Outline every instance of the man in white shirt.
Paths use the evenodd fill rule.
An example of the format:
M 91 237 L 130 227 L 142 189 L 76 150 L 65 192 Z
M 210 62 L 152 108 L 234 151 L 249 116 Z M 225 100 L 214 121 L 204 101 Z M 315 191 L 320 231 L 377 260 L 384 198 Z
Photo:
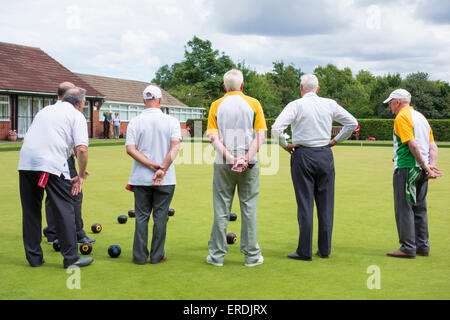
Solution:
M 96 239 L 89 238 L 83 228 L 84 224 L 82 218 L 82 209 L 83 191 L 80 191 L 74 198 L 75 221 L 76 225 L 77 239 L 78 243 L 94 243 Z M 53 216 L 54 216 L 52 208 L 50 204 L 50 199 L 46 197 L 45 205 L 45 209 L 47 225 L 46 229 L 45 234 L 47 238 L 47 244 L 53 244 L 57 240 L 56 233 L 56 228 Z M 57 91 L 58 97 L 56 104 L 57 105 L 61 104 L 64 96 L 68 90 L 75 87 L 74 83 L 68 82 L 62 82 L 58 87 Z M 71 179 L 79 175 L 78 174 L 75 166 L 74 151 L 72 148 L 71 154 L 67 160 Z
M 53 211 L 57 235 L 61 248 L 61 253 L 64 257 L 63 264 L 65 268 L 74 265 L 81 267 L 89 265 L 94 260 L 90 258 L 80 258 L 78 254 L 73 197 L 81 191 L 81 187 L 86 176 L 88 134 L 86 121 L 81 112 L 85 103 L 85 90 L 80 88 L 72 88 L 67 91 L 62 103 L 44 108 L 36 116 L 26 135 L 20 153 L 18 169 L 23 218 L 23 238 L 27 261 L 34 267 L 40 266 L 44 262 L 42 249 L 40 245 L 42 216 L 41 211 L 44 189 Z M 67 159 L 75 146 L 80 172 L 78 177 L 71 180 Z
M 342 107 L 333 100 L 317 96 L 319 89 L 318 78 L 314 75 L 303 75 L 301 79 L 300 89 L 302 98 L 296 100 L 288 104 L 277 118 L 272 127 L 272 137 L 278 140 L 281 146 L 291 154 L 291 172 L 298 208 L 298 220 L 300 232 L 297 251 L 288 255 L 288 258 L 307 261 L 312 261 L 312 241 L 314 201 L 316 202 L 319 228 L 317 255 L 322 258 L 327 258 L 331 252 L 331 244 L 334 210 L 334 187 L 335 175 L 333 154 L 330 148 L 338 143 L 346 140 L 357 126 L 357 120 Z M 334 139 L 330 139 L 333 120 L 343 124 L 342 129 Z M 283 132 L 291 124 L 292 134 L 292 144 L 288 144 L 284 137 Z
M 133 165 L 128 184 L 134 188 L 136 222 L 133 249 L 133 262 L 137 264 L 145 264 L 149 256 L 148 245 L 148 226 L 150 215 L 153 211 L 154 224 L 150 255 L 150 263 L 154 264 L 166 261 L 166 257 L 164 248 L 166 237 L 168 210 L 173 196 L 176 183 L 175 169 L 173 163 L 179 151 L 181 138 L 181 133 L 179 121 L 173 117 L 163 113 L 160 108 L 162 93 L 158 87 L 151 85 L 143 91 L 143 99 L 146 109 L 138 116 L 132 119 L 127 127 L 126 142 L 127 153 L 134 159 Z

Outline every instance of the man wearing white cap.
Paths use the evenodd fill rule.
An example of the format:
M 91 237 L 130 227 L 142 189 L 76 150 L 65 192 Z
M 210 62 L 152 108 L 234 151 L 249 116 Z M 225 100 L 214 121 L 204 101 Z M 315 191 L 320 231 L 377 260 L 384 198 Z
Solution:
M 393 138 L 394 142 L 394 169 L 393 182 L 395 215 L 401 248 L 395 251 L 388 252 L 387 256 L 402 258 L 415 258 L 416 254 L 428 257 L 430 249 L 428 230 L 426 197 L 428 189 L 428 179 L 442 176 L 436 165 L 438 153 L 438 148 L 434 141 L 432 129 L 424 116 L 410 106 L 411 94 L 403 89 L 396 89 L 383 103 L 389 103 L 391 110 L 395 114 Z
M 181 138 L 181 133 L 179 121 L 173 117 L 163 113 L 160 108 L 162 96 L 161 90 L 157 86 L 149 85 L 143 92 L 143 99 L 146 109 L 138 116 L 132 119 L 127 127 L 126 144 L 127 153 L 135 160 L 133 165 L 128 184 L 134 187 L 135 207 L 136 220 L 133 249 L 133 262 L 137 264 L 145 264 L 150 255 L 150 262 L 154 264 L 166 261 L 164 246 L 166 237 L 167 221 L 167 214 L 174 192 L 176 182 L 175 169 L 172 164 L 178 154 Z M 154 223 L 150 254 L 148 250 L 148 226 L 150 215 L 153 211 Z

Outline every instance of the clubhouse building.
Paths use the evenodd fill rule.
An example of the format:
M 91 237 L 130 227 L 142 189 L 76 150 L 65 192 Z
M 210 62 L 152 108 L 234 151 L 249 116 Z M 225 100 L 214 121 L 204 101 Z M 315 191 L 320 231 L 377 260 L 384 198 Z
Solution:
M 23 138 L 38 111 L 47 105 L 54 104 L 57 99 L 56 91 L 60 82 L 69 81 L 80 87 L 86 89 L 86 103 L 83 113 L 86 118 L 90 138 L 98 138 L 103 136 L 103 113 L 106 111 L 119 114 L 121 121 L 121 133 L 125 133 L 129 120 L 141 113 L 145 109 L 142 99 L 142 90 L 151 83 L 75 73 L 70 71 L 39 48 L 0 42 L 0 140 Z M 162 110 L 178 119 L 184 136 L 186 134 L 185 125 L 186 120 L 204 117 L 206 112 L 205 108 L 195 108 L 187 106 L 163 90 Z

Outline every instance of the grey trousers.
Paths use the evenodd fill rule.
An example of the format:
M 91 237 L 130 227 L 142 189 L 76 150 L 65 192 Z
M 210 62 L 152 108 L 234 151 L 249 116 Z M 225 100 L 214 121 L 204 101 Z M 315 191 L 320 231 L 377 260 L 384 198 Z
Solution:
M 426 197 L 428 189 L 428 181 L 424 171 L 419 175 L 416 181 L 416 204 L 410 203 L 406 198 L 406 190 L 407 168 L 403 168 L 394 170 L 393 179 L 394 201 L 395 215 L 399 240 L 401 246 L 400 250 L 409 255 L 415 256 L 417 250 L 424 252 L 429 252 L 430 246 L 429 242 L 428 223 Z
M 240 249 L 244 256 L 244 263 L 249 264 L 256 263 L 261 255 L 261 250 L 257 241 L 257 205 L 259 194 L 259 168 L 257 164 L 251 168 L 247 168 L 243 173 L 238 173 L 231 171 L 232 164 L 214 164 L 213 191 L 214 221 L 209 242 L 209 254 L 213 261 L 217 263 L 223 263 L 224 258 L 228 250 L 228 245 L 226 240 L 227 228 L 233 200 L 236 188 L 237 188 L 241 212 L 241 220 Z
M 296 149 L 291 157 L 291 174 L 297 202 L 297 213 L 300 232 L 297 250 L 297 253 L 306 257 L 312 257 L 313 218 L 314 208 L 314 200 L 316 204 L 318 219 L 318 246 L 319 250 L 322 255 L 329 255 L 331 251 L 332 231 L 333 227 L 335 174 L 333 153 L 329 146 L 315 148 L 303 147 Z
M 135 186 L 134 190 L 135 204 L 135 230 L 133 248 L 133 256 L 136 262 L 141 263 L 145 263 L 149 257 L 148 244 L 148 226 L 150 215 L 153 211 L 153 218 L 154 224 L 151 244 L 150 259 L 150 263 L 157 263 L 161 261 L 165 255 L 164 245 L 165 245 L 167 225 L 168 211 L 175 189 L 175 185 L 168 185 L 166 186 Z

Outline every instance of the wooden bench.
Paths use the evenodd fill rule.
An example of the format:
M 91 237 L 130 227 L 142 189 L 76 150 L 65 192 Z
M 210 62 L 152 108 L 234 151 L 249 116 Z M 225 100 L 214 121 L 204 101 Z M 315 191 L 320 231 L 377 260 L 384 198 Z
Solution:
M 332 126 L 331 135 L 332 140 L 340 131 L 343 127 L 344 126 Z M 355 137 L 355 140 L 359 140 L 359 131 L 357 131 L 357 132 L 352 135 Z

